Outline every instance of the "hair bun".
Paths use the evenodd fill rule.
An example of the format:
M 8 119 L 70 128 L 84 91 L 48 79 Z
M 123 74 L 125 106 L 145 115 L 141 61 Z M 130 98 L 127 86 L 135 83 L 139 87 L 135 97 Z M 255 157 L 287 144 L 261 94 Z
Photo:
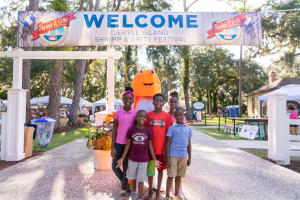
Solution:
M 125 91 L 132 91 L 133 93 L 133 88 L 129 86 L 128 85 L 125 89 Z
M 178 92 L 175 90 L 171 90 L 169 93 L 170 96 L 178 97 Z

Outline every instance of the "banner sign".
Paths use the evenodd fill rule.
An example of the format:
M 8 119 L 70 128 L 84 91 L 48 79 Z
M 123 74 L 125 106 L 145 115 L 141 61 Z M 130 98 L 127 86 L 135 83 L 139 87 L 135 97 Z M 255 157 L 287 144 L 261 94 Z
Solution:
M 262 34 L 261 21 L 259 13 L 253 12 L 244 12 L 240 13 L 234 12 L 164 12 L 103 12 L 81 11 L 76 12 L 58 11 L 41 12 L 39 11 L 19 11 L 18 16 L 18 43 L 19 47 L 67 46 L 90 46 L 113 45 L 213 45 L 234 45 L 257 46 L 262 45 Z

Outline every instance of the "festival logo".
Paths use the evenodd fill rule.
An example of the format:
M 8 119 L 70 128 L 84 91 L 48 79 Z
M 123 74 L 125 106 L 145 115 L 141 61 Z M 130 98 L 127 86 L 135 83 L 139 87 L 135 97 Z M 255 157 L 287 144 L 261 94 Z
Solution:
M 74 13 L 69 13 L 69 14 L 62 16 L 64 17 L 53 19 L 47 19 L 46 22 L 42 22 L 38 23 L 37 27 L 39 27 L 34 31 L 32 33 L 33 37 L 32 40 L 39 38 L 45 43 L 49 45 L 57 45 L 61 43 L 66 37 L 68 32 L 69 21 L 70 21 L 75 18 Z
M 226 20 L 222 20 L 215 22 L 211 25 L 214 27 L 207 31 L 208 35 L 209 34 L 207 38 L 209 39 L 214 37 L 215 35 L 218 39 L 218 40 L 224 44 L 231 44 L 235 42 L 239 39 L 242 32 L 240 27 L 244 24 L 249 27 L 253 26 L 253 22 L 244 15 L 247 13 L 242 13 L 232 18 Z

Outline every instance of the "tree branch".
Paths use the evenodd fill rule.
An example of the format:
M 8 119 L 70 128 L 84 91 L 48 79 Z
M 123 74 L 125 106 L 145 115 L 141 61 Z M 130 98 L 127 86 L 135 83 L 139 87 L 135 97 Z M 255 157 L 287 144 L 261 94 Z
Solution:
M 100 2 L 100 0 L 96 0 L 95 5 L 94 11 L 95 10 L 96 12 L 99 8 Z
M 123 0 L 118 0 L 117 5 L 118 6 L 116 6 L 114 11 L 118 11 L 120 7 L 121 1 Z
M 191 6 L 197 2 L 198 2 L 198 0 L 194 0 L 186 9 L 188 9 L 185 11 L 188 11 Z

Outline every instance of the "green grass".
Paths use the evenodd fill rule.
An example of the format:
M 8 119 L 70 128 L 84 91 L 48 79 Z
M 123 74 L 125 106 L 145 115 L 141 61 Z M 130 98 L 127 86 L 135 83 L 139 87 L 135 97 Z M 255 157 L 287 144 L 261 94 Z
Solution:
M 201 128 L 196 130 L 200 131 L 202 133 L 206 134 L 218 140 L 247 140 L 247 139 L 237 136 L 237 134 L 234 138 L 234 135 L 228 133 L 224 133 L 224 130 L 222 129 L 221 128 L 219 133 L 218 130 L 218 128 Z
M 33 145 L 33 151 L 47 151 L 52 149 L 70 142 L 84 136 L 87 130 L 88 132 L 89 128 L 82 128 L 72 131 L 65 132 L 54 134 L 53 134 L 50 142 L 48 145 L 48 147 L 42 147 L 37 144 L 37 136 L 36 139 Z
M 261 152 L 257 152 L 253 154 L 261 158 L 267 158 L 268 157 L 267 153 Z
M 217 124 L 219 123 L 219 119 L 218 117 L 214 117 L 213 119 L 208 118 L 207 117 L 206 122 L 208 124 L 212 123 Z M 231 124 L 233 124 L 233 121 L 231 119 L 227 118 L 226 119 L 226 123 Z M 225 124 L 225 117 L 221 117 L 220 119 L 220 123 L 223 124 Z M 243 121 L 240 121 L 236 120 L 237 125 L 239 123 L 243 123 Z M 205 123 L 205 119 L 202 119 L 201 125 L 202 124 L 204 124 Z

